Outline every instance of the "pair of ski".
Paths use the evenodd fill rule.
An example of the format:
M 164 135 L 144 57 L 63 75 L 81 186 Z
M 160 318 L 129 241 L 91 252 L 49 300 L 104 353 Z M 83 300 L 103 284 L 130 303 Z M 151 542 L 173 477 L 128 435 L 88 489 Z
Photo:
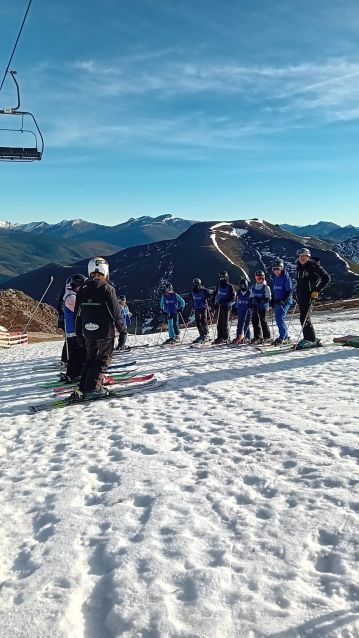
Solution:
M 109 377 L 102 382 L 104 387 L 107 389 L 109 389 L 116 386 L 136 384 L 141 384 L 150 381 L 155 377 L 154 373 L 151 373 L 143 375 L 135 375 L 123 377 L 118 378 L 116 375 Z M 57 395 L 64 395 L 71 392 L 74 389 L 78 387 L 78 383 L 71 384 L 66 384 L 62 386 L 60 385 L 53 387 L 53 392 Z
M 109 394 L 104 396 L 91 398 L 80 401 L 73 401 L 68 397 L 62 398 L 58 398 L 54 400 L 28 406 L 30 413 L 33 414 L 44 411 L 48 411 L 65 408 L 71 405 L 72 406 L 83 405 L 92 402 L 103 401 L 108 399 L 130 397 L 138 394 L 142 394 L 159 390 L 165 387 L 167 383 L 167 380 L 159 381 L 155 378 L 153 378 L 144 383 L 140 383 L 132 387 L 124 386 L 125 387 L 117 386 L 109 389 Z
M 105 378 L 110 377 L 116 379 L 123 379 L 130 378 L 135 376 L 138 369 L 136 366 L 136 368 L 128 369 L 115 368 L 109 369 L 104 375 Z M 56 379 L 52 379 L 48 381 L 43 382 L 39 382 L 37 385 L 42 388 L 51 388 L 62 385 L 69 387 L 78 384 L 75 382 L 66 382 L 62 377 Z

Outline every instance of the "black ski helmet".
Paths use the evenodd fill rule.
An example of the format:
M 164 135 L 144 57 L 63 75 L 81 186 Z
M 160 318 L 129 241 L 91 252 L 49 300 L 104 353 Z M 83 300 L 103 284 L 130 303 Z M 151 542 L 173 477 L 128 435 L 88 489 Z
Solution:
M 77 273 L 67 278 L 66 283 L 66 289 L 70 290 L 74 290 L 79 287 L 86 281 L 86 277 L 82 274 L 81 273 Z
M 239 286 L 240 290 L 248 290 L 248 280 L 245 278 L 241 278 L 239 282 Z
M 280 268 L 284 269 L 284 262 L 280 259 L 275 259 L 272 265 L 272 268 Z
M 165 290 L 172 291 L 173 291 L 173 285 L 171 283 L 167 283 L 165 286 Z
M 219 274 L 219 279 L 222 280 L 227 280 L 229 279 L 229 275 L 227 271 L 221 271 Z
M 202 282 L 200 278 L 196 277 L 193 280 L 192 284 L 195 286 L 199 286 L 199 288 L 202 284 Z
M 265 274 L 263 270 L 257 270 L 255 273 L 255 277 L 260 277 L 265 278 Z
M 122 301 L 126 302 L 126 296 L 122 294 L 123 295 L 119 295 L 118 299 L 120 300 L 118 301 Z

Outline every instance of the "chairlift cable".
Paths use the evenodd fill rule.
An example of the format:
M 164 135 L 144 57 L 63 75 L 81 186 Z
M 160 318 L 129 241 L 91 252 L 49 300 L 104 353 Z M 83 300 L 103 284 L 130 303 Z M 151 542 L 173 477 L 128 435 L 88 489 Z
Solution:
M 9 70 L 17 45 L 19 40 L 26 20 L 30 7 L 32 3 L 32 0 L 29 0 L 29 2 L 23 19 L 16 39 L 14 46 L 7 65 L 2 81 L 0 87 L 0 91 L 1 91 L 7 74 Z

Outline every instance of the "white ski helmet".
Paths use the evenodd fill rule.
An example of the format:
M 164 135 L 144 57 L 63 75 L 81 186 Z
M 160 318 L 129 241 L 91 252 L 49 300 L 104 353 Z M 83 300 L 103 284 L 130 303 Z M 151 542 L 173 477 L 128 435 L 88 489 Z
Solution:
M 102 257 L 94 257 L 89 261 L 88 266 L 88 273 L 90 277 L 92 272 L 93 273 L 97 273 L 95 272 L 102 273 L 107 279 L 109 276 L 109 266 L 107 260 Z

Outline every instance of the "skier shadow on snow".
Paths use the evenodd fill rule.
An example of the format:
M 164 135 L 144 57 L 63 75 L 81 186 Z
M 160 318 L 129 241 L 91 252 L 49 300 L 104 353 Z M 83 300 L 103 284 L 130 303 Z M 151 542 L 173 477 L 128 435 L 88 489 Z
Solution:
M 241 367 L 233 367 L 238 363 L 233 359 L 227 360 L 227 368 L 209 370 L 205 372 L 196 372 L 195 377 L 196 385 L 200 386 L 209 384 L 215 381 L 229 380 L 233 380 L 257 374 L 278 372 L 317 365 L 333 361 L 338 363 L 342 360 L 348 359 L 354 356 L 358 356 L 358 350 L 352 349 L 343 350 L 332 352 L 326 352 L 322 350 L 322 354 L 314 354 L 310 351 L 310 357 L 306 354 L 300 353 L 296 354 L 294 358 L 286 359 L 282 361 L 274 361 L 274 358 L 263 355 L 258 355 L 258 359 L 250 359 L 250 365 L 247 357 L 241 358 L 238 362 Z M 176 389 L 182 390 L 187 387 L 194 387 L 193 376 L 190 375 L 185 377 L 176 378 Z M 171 390 L 171 384 L 169 384 L 167 389 Z M 285 357 L 289 357 L 286 353 Z
M 334 636 L 334 631 L 351 624 L 359 620 L 359 606 L 347 609 L 337 610 L 320 616 L 295 627 L 275 633 L 267 634 L 265 638 L 295 638 L 299 636 L 302 638 L 325 638 L 325 636 Z

